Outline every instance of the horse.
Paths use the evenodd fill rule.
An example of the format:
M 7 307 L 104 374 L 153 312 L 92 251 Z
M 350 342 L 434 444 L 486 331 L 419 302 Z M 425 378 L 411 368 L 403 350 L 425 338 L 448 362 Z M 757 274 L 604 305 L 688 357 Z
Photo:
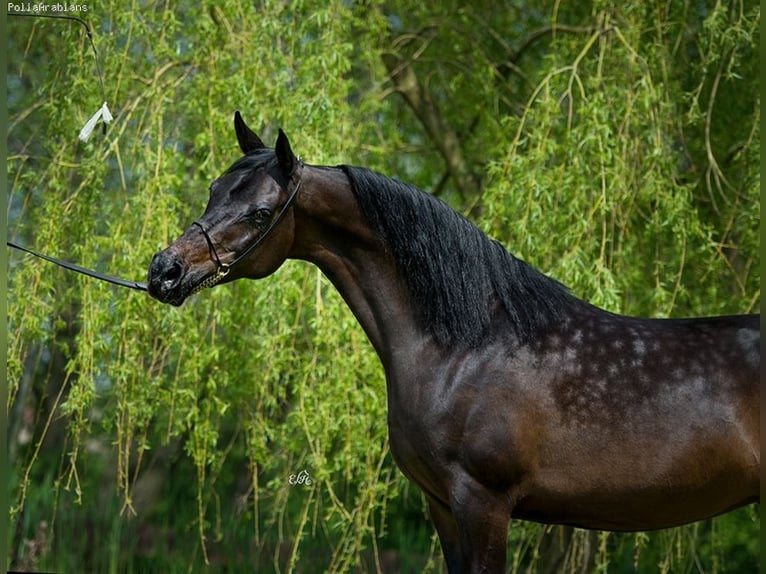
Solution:
M 273 274 L 288 257 L 316 264 L 335 286 L 363 328 L 385 371 L 390 449 L 397 467 L 424 492 L 449 573 L 502 572 L 505 568 L 509 522 L 512 518 L 598 530 L 629 531 L 661 529 L 705 519 L 760 500 L 759 378 L 760 358 L 760 315 L 667 319 L 637 318 L 606 312 L 574 296 L 566 287 L 517 258 L 442 201 L 414 187 L 360 167 L 308 165 L 295 155 L 286 135 L 280 128 L 274 149 L 267 147 L 236 111 L 233 125 L 243 156 L 211 184 L 207 209 L 172 245 L 154 255 L 148 271 L 148 292 L 157 300 L 177 306 L 202 289 L 243 278 L 258 279 Z

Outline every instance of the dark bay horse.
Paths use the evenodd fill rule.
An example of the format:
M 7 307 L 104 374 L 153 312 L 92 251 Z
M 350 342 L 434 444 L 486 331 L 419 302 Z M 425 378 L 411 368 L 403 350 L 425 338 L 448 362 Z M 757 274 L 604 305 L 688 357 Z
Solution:
M 274 149 L 268 149 L 236 113 L 234 126 L 243 156 L 212 184 L 206 212 L 174 243 L 154 257 L 147 275 L 150 295 L 177 306 L 199 289 L 241 278 L 259 279 L 276 271 L 287 257 L 313 262 L 330 278 L 364 329 L 386 370 L 390 448 L 400 470 L 424 491 L 450 573 L 504 571 L 508 525 L 510 517 L 596 529 L 629 531 L 665 528 L 706 518 L 760 500 L 759 379 L 760 355 L 759 315 L 682 319 L 640 319 L 608 313 L 572 296 L 566 288 L 519 260 L 439 200 L 412 187 L 361 168 L 308 166 L 295 156 L 281 129 Z

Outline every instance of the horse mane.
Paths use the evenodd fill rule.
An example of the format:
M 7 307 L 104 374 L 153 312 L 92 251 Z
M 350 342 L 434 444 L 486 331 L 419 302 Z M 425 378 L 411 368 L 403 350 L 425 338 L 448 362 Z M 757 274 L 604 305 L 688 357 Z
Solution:
M 460 344 L 475 348 L 486 338 L 499 302 L 505 310 L 512 330 L 521 343 L 531 342 L 537 334 L 564 316 L 566 309 L 575 299 L 562 284 L 544 275 L 511 254 L 498 242 L 487 237 L 481 230 L 442 201 L 416 188 L 363 168 L 344 165 L 340 167 L 350 179 L 351 187 L 366 221 L 387 244 L 398 268 L 408 286 L 417 311 L 419 324 L 431 332 L 439 343 L 445 345 Z

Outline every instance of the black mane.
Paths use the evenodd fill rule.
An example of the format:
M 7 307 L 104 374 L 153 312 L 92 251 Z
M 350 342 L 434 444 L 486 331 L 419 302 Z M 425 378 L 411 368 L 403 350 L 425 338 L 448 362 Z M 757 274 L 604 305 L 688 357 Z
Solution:
M 504 307 L 512 330 L 522 343 L 531 341 L 538 332 L 562 317 L 567 306 L 575 300 L 563 285 L 545 276 L 512 255 L 498 242 L 490 239 L 472 223 L 438 199 L 410 185 L 396 181 L 366 169 L 344 165 L 340 167 L 348 176 L 364 217 L 389 246 L 397 266 L 408 284 L 422 326 L 428 329 L 442 345 L 463 344 L 475 348 L 485 337 L 499 302 Z

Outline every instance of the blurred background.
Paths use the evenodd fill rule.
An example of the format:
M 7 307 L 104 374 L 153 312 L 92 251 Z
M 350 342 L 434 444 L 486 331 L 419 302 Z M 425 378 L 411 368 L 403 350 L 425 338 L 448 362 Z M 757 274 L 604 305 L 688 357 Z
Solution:
M 40 251 L 127 278 L 143 281 L 152 255 L 175 239 L 205 208 L 209 183 L 240 156 L 231 120 L 236 109 L 268 144 L 284 128 L 296 153 L 309 163 L 364 165 L 438 195 L 522 259 L 569 286 L 576 295 L 614 312 L 659 317 L 759 312 L 760 146 L 760 6 L 748 1 L 679 0 L 454 2 L 346 1 L 185 2 L 98 0 L 66 8 L 91 26 L 113 122 L 83 144 L 76 134 L 103 102 L 95 57 L 83 25 L 73 21 L 8 16 L 8 237 Z M 273 276 L 258 283 L 243 281 L 206 291 L 177 309 L 11 251 L 8 275 L 9 568 L 63 572 L 442 572 L 442 556 L 422 498 L 394 466 L 388 449 L 384 373 L 364 334 L 327 279 L 307 263 L 289 262 Z M 512 521 L 509 536 L 510 573 L 609 572 L 755 572 L 758 566 L 759 508 L 751 507 L 686 527 L 649 533 L 614 534 Z

